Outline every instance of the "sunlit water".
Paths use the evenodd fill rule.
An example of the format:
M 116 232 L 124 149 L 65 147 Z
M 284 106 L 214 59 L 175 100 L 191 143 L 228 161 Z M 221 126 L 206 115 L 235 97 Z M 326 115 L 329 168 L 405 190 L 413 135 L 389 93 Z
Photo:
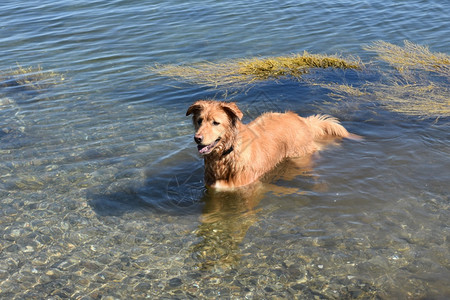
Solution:
M 313 164 L 289 177 L 290 164 L 281 164 L 270 181 L 232 193 L 206 192 L 203 186 L 203 166 L 192 140 L 191 121 L 184 116 L 188 105 L 200 98 L 221 98 L 225 92 L 157 76 L 145 68 L 156 63 L 188 63 L 301 52 L 356 55 L 368 62 L 375 58 L 361 47 L 378 39 L 400 45 L 404 39 L 429 46 L 432 51 L 448 53 L 450 43 L 449 18 L 450 4 L 445 1 L 312 1 L 203 1 L 196 3 L 181 1 L 46 1 L 5 1 L 0 12 L 0 70 L 5 73 L 20 66 L 38 66 L 62 75 L 64 80 L 39 90 L 5 80 L 0 85 L 0 299 L 47 298 L 192 298 L 357 298 L 449 298 L 449 137 L 448 116 L 425 118 L 390 112 L 375 102 L 335 106 L 328 90 L 296 81 L 262 82 L 246 92 L 237 92 L 228 97 L 239 104 L 247 121 L 266 110 L 292 110 L 304 116 L 326 111 L 339 118 L 348 130 L 364 137 L 362 141 L 345 140 L 313 156 Z M 352 71 L 337 74 L 349 84 L 359 85 L 377 76 L 357 75 Z

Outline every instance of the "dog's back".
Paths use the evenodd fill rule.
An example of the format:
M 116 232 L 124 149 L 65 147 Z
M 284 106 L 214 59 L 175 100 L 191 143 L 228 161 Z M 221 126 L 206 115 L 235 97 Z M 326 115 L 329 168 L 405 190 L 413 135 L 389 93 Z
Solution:
M 245 139 L 250 145 L 253 158 L 257 156 L 276 157 L 297 157 L 314 152 L 317 148 L 316 140 L 333 137 L 336 138 L 345 137 L 349 137 L 348 131 L 341 125 L 337 119 L 326 115 L 316 115 L 305 118 L 303 118 L 292 112 L 285 113 L 267 113 L 262 115 L 248 125 L 244 133 Z

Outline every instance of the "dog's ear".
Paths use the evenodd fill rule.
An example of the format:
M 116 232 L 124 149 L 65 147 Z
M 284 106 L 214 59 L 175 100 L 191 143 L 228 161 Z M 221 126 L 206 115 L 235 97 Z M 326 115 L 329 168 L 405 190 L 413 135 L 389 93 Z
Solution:
M 203 106 L 203 101 L 201 100 L 192 104 L 188 109 L 186 113 L 186 116 L 188 116 L 192 114 L 196 114 L 198 112 L 202 110 Z
M 238 118 L 236 119 L 241 120 L 243 116 L 243 114 L 238 107 L 235 102 L 222 102 L 221 105 L 225 112 L 232 117 L 232 119 Z

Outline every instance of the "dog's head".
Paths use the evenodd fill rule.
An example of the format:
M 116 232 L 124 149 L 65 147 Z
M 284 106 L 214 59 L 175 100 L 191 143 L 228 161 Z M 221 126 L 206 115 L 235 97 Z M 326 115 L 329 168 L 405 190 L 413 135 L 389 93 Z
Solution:
M 234 141 L 234 137 L 236 133 L 236 124 L 242 119 L 243 115 L 235 103 L 229 102 L 224 102 L 208 100 L 200 100 L 191 105 L 186 112 L 186 116 L 193 115 L 193 121 L 196 131 L 194 139 L 198 146 L 198 150 L 200 154 L 205 155 L 215 152 L 222 153 L 232 147 Z

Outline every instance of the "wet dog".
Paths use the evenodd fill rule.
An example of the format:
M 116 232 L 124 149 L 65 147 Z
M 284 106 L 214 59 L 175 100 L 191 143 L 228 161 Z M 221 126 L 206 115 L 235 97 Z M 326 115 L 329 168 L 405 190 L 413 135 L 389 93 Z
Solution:
M 249 124 L 243 124 L 241 121 L 243 114 L 235 103 L 209 100 L 200 100 L 191 105 L 186 112 L 186 116 L 193 115 L 193 121 L 196 132 L 194 137 L 199 153 L 204 157 L 205 169 L 204 177 L 206 186 L 217 188 L 229 188 L 247 185 L 257 180 L 263 175 L 287 158 L 302 157 L 321 149 L 320 140 L 332 138 L 358 138 L 350 133 L 334 118 L 326 115 L 316 115 L 303 118 L 292 112 L 280 113 L 265 113 Z

